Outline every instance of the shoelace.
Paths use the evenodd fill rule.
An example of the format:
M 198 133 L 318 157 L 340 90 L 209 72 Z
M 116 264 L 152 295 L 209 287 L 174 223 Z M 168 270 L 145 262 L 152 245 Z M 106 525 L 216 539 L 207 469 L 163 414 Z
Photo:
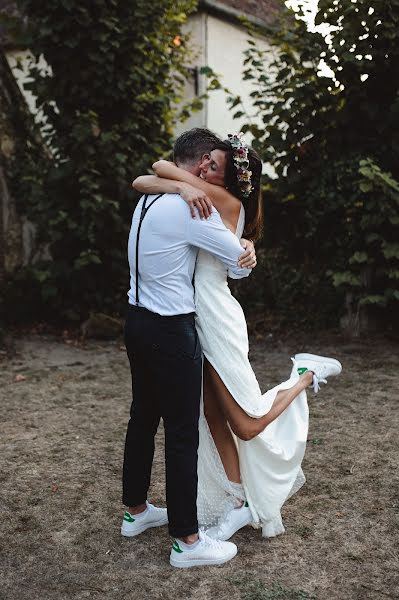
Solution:
M 317 375 L 314 372 L 313 375 L 313 382 L 311 387 L 312 387 L 315 393 L 319 393 L 318 392 L 320 389 L 320 383 L 322 383 L 327 384 L 327 380 L 323 378 L 321 378 L 319 379 Z
M 212 548 L 219 549 L 221 548 L 221 542 L 218 540 L 216 540 L 207 536 L 205 530 L 201 529 L 199 531 L 199 537 L 201 541 L 202 541 L 208 546 Z

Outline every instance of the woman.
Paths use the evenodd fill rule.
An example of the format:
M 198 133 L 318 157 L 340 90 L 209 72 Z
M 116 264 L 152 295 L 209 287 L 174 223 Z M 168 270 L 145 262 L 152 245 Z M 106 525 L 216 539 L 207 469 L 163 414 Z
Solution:
M 305 388 L 312 384 L 317 391 L 319 378 L 341 372 L 339 361 L 311 355 L 297 355 L 290 379 L 262 395 L 257 380 L 248 360 L 248 338 L 245 318 L 241 308 L 228 289 L 226 268 L 217 259 L 203 251 L 199 251 L 195 274 L 196 324 L 204 356 L 203 398 L 204 408 L 200 421 L 198 516 L 201 524 L 210 528 L 208 535 L 227 540 L 236 530 L 249 523 L 262 527 L 263 536 L 273 536 L 284 532 L 280 511 L 282 503 L 304 483 L 301 464 L 306 444 L 308 425 L 308 412 Z M 201 213 L 207 214 L 210 206 L 207 196 L 219 212 L 226 226 L 240 238 L 242 234 L 255 240 L 260 234 L 262 219 L 260 185 L 262 166 L 258 155 L 245 144 L 242 135 L 229 135 L 229 140 L 216 145 L 210 154 L 203 157 L 199 178 L 167 161 L 159 161 L 152 166 L 157 175 L 163 178 L 162 183 L 151 176 L 138 177 L 132 185 L 143 193 L 158 192 L 161 184 L 163 192 L 179 193 L 191 205 L 194 187 L 207 194 L 194 203 Z

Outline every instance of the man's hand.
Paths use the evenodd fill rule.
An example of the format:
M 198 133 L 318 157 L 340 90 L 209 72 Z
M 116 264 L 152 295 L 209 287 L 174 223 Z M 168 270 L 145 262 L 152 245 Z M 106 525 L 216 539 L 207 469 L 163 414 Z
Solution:
M 212 211 L 212 203 L 208 196 L 202 191 L 188 184 L 182 184 L 180 195 L 186 202 L 189 205 L 192 217 L 195 218 L 196 215 L 195 208 L 197 208 L 199 215 L 201 219 L 208 218 Z
M 240 241 L 240 242 L 245 251 L 239 258 L 238 263 L 241 268 L 245 268 L 244 267 L 252 269 L 256 266 L 257 262 L 255 249 L 254 244 L 251 240 L 247 240 L 243 238 Z

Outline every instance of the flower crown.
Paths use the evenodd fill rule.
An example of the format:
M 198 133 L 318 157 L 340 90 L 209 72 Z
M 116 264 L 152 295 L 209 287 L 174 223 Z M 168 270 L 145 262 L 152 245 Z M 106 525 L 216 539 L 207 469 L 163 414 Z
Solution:
M 228 134 L 228 139 L 233 149 L 233 162 L 236 168 L 238 184 L 244 198 L 248 198 L 254 188 L 251 181 L 252 171 L 249 170 L 248 147 L 243 138 L 243 132 L 232 134 Z

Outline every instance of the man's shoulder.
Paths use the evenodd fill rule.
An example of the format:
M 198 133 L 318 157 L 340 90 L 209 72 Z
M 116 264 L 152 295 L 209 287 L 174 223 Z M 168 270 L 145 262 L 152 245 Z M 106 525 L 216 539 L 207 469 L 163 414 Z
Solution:
M 147 195 L 147 199 L 146 204 L 147 206 L 156 200 L 156 204 L 162 206 L 166 203 L 170 208 L 172 205 L 179 206 L 184 206 L 185 202 L 179 194 L 173 193 L 165 193 L 161 194 L 153 194 Z M 142 204 L 146 196 L 144 194 L 140 199 L 139 204 Z
M 155 198 L 159 198 L 161 197 L 170 199 L 175 198 L 180 200 L 181 201 L 182 199 L 180 195 L 175 193 L 161 193 L 163 194 L 157 193 L 159 194 L 152 194 L 142 195 L 140 199 L 141 202 L 147 195 L 148 199 L 147 203 L 148 202 L 155 199 Z
M 155 202 L 158 206 L 162 206 L 167 205 L 170 209 L 173 205 L 177 206 L 181 206 L 185 204 L 184 200 L 183 200 L 179 194 L 163 193 L 165 194 L 150 194 L 142 195 L 136 205 L 136 211 L 142 208 L 144 201 L 146 201 L 146 207 L 150 206 Z
M 179 223 L 181 224 L 188 221 L 190 217 L 190 211 L 188 206 L 179 194 L 152 194 L 147 196 L 146 207 L 148 209 L 148 216 L 145 220 L 150 219 L 151 222 L 170 222 L 171 219 L 174 223 Z M 142 211 L 143 203 L 145 196 L 143 196 L 137 205 L 135 213 L 137 219 Z
M 175 213 L 180 213 L 185 214 L 187 210 L 189 213 L 189 208 L 186 203 L 179 194 L 166 193 L 161 195 L 152 195 L 148 197 L 147 206 L 151 204 L 155 199 L 154 206 L 157 206 L 157 212 L 168 212 L 172 211 Z
M 167 201 L 176 203 L 178 205 L 186 205 L 185 201 L 183 199 L 179 194 L 173 193 L 166 193 L 164 194 L 163 195 L 165 200 Z

